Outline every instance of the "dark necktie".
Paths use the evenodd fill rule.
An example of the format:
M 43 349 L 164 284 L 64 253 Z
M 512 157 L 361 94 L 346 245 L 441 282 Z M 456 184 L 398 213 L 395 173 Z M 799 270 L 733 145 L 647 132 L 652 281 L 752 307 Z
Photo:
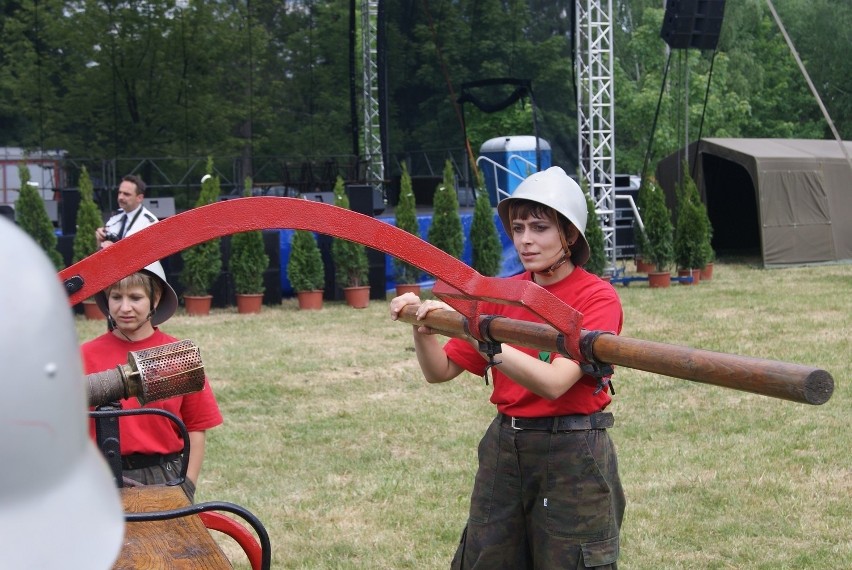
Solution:
M 125 226 L 127 221 L 127 215 L 128 214 L 124 213 L 121 218 L 121 223 L 118 235 L 119 239 L 124 237 Z

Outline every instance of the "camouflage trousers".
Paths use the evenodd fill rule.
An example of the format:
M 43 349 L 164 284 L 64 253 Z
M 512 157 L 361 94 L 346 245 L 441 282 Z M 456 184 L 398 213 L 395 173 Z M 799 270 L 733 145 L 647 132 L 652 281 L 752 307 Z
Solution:
M 161 464 L 137 469 L 122 469 L 123 484 L 127 487 L 147 485 L 177 484 L 180 480 L 180 475 L 183 464 L 182 456 L 174 459 L 165 461 Z M 191 480 L 185 479 L 180 485 L 189 498 L 190 502 L 194 502 L 195 486 Z
M 502 421 L 499 414 L 489 427 L 478 446 L 479 466 L 472 494 L 469 518 L 451 566 L 455 570 L 511 570 L 539 569 L 546 570 L 592 568 L 616 570 L 619 550 L 619 532 L 625 508 L 625 499 L 618 472 L 615 448 L 606 430 L 600 429 L 553 432 L 515 429 Z

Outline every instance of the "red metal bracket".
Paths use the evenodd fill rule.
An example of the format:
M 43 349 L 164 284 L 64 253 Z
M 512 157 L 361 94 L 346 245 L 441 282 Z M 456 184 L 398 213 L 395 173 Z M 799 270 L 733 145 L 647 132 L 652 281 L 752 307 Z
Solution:
M 359 243 L 398 258 L 437 278 L 433 292 L 474 323 L 478 323 L 478 300 L 522 306 L 565 335 L 565 351 L 576 359 L 584 361 L 579 348 L 582 318 L 580 313 L 535 283 L 483 276 L 464 263 L 421 239 L 391 225 L 362 214 L 328 204 L 295 198 L 251 197 L 223 201 L 190 210 L 164 220 L 126 238 L 61 271 L 59 275 L 69 294 L 69 304 L 76 304 L 124 277 L 156 261 L 198 244 L 223 236 L 247 231 L 282 228 L 311 231 Z

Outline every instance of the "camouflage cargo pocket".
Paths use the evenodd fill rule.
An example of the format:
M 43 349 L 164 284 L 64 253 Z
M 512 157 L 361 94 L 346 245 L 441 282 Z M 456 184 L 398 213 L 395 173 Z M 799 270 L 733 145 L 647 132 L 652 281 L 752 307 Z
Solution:
M 594 542 L 585 543 L 581 545 L 582 559 L 583 566 L 580 568 L 599 568 L 603 567 L 608 568 L 616 563 L 619 555 L 619 536 L 605 540 Z
M 551 441 L 551 450 L 548 467 L 547 494 L 545 507 L 547 515 L 546 529 L 549 534 L 556 537 L 574 539 L 580 542 L 586 540 L 601 540 L 619 534 L 613 517 L 611 489 L 595 458 L 606 461 L 605 455 L 600 454 L 607 438 L 600 438 L 597 430 L 566 432 L 555 434 Z
M 471 499 L 470 518 L 473 522 L 487 523 L 491 515 L 493 497 L 497 479 L 500 449 L 500 428 L 499 421 L 493 421 L 478 445 L 478 457 L 479 465 L 476 476 L 474 488 Z

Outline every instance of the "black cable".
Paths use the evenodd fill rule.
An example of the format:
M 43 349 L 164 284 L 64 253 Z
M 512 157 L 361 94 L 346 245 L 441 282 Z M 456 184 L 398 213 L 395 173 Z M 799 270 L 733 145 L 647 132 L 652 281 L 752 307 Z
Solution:
M 257 534 L 261 549 L 261 569 L 268 570 L 271 566 L 271 541 L 267 530 L 259 518 L 246 508 L 230 502 L 212 501 L 194 504 L 184 507 L 161 511 L 132 513 L 126 512 L 124 516 L 127 523 L 161 521 L 212 511 L 223 511 L 232 513 L 244 519 Z
M 709 96 L 709 91 L 711 83 L 715 59 L 717 52 L 714 48 L 711 58 L 711 62 L 708 74 L 708 78 L 705 93 L 704 103 L 699 128 L 698 135 L 696 142 L 695 153 L 691 167 L 691 175 L 694 180 L 697 161 L 698 148 L 700 144 Z
M 660 92 L 651 131 L 643 165 L 640 181 L 644 184 L 648 163 L 652 149 L 653 142 L 662 99 L 670 65 L 672 52 L 670 49 L 666 63 L 662 80 Z
M 179 477 L 179 483 L 183 483 L 186 479 L 191 448 L 188 429 L 182 420 L 172 412 L 161 408 L 140 408 L 124 409 L 120 408 L 91 410 L 88 415 L 97 422 L 104 418 L 110 418 L 126 416 L 146 415 L 157 415 L 162 416 L 170 420 L 177 428 L 183 441 L 183 448 L 181 455 L 183 458 L 181 470 Z M 116 460 L 120 468 L 121 460 L 120 456 L 116 458 L 105 457 L 109 461 Z M 97 441 L 98 448 L 103 450 L 105 441 Z

